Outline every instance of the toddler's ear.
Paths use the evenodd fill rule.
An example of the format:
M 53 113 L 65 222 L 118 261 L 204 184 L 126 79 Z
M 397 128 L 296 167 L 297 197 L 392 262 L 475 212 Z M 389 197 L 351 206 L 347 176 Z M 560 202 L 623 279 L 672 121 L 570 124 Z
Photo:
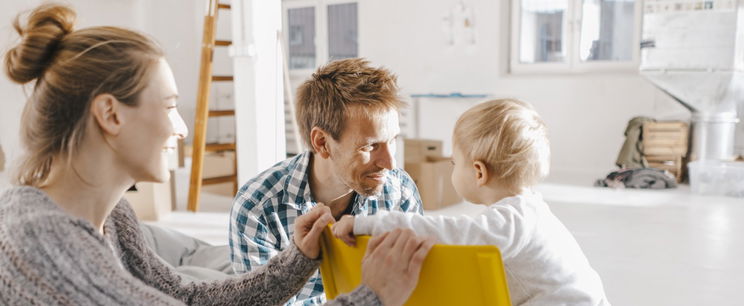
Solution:
M 486 164 L 481 161 L 477 160 L 473 162 L 473 164 L 475 175 L 476 183 L 479 187 L 487 184 L 490 176 L 490 174 L 486 165 Z

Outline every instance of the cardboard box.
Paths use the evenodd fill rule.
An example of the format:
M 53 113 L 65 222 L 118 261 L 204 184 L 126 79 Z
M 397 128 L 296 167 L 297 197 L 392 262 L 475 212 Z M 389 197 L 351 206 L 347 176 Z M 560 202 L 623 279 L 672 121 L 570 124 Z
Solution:
M 237 192 L 234 190 L 234 186 L 232 182 L 219 184 L 209 185 L 202 185 L 202 192 L 223 196 L 234 198 Z
M 405 163 L 405 169 L 413 179 L 417 186 L 420 194 L 423 205 L 425 210 L 436 210 L 451 205 L 461 203 L 463 199 L 456 192 L 451 182 L 451 177 L 453 169 L 450 158 L 440 157 L 427 157 L 425 161 L 416 163 Z
M 124 198 L 131 204 L 138 218 L 147 221 L 156 221 L 160 219 L 171 212 L 172 201 L 171 192 L 171 186 L 170 181 L 161 183 L 143 182 L 135 183 L 136 191 L 128 191 L 124 194 Z
M 418 163 L 425 162 L 428 157 L 442 157 L 442 141 L 437 140 L 419 139 L 404 139 L 404 159 L 406 164 L 411 163 Z
M 204 154 L 203 173 L 203 177 L 206 178 L 217 177 L 231 175 L 235 173 L 235 152 L 231 151 L 225 151 L 223 152 L 212 152 Z M 234 197 L 236 193 L 233 183 L 226 183 L 211 185 L 202 185 L 202 191 L 205 192 L 230 197 Z
M 231 151 L 225 151 L 221 152 L 205 152 L 203 163 L 202 178 L 208 178 L 231 175 L 235 173 L 235 152 Z

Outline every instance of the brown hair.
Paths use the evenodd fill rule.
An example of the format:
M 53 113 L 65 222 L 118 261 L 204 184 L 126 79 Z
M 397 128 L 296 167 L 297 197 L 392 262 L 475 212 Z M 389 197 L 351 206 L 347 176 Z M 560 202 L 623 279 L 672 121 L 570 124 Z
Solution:
M 500 184 L 512 191 L 517 192 L 522 188 L 532 186 L 547 175 L 549 171 L 550 148 L 545 124 L 539 115 L 530 104 L 515 99 L 503 99 L 484 102 L 473 107 L 460 116 L 456 123 L 453 136 L 454 144 L 472 161 L 480 161 L 487 165 L 489 171 Z
M 372 113 L 393 109 L 398 110 L 406 105 L 398 96 L 397 77 L 385 68 L 371 68 L 369 61 L 361 58 L 351 58 L 332 62 L 320 68 L 306 81 L 298 88 L 296 106 L 297 112 L 296 116 L 300 131 L 306 145 L 312 150 L 310 134 L 313 127 L 317 127 L 329 133 L 335 140 L 339 140 L 345 123 L 352 113 L 352 107 L 361 107 L 363 112 Z
M 5 54 L 6 74 L 16 83 L 25 84 L 35 80 L 34 89 L 24 109 L 21 122 L 21 139 L 27 154 L 21 162 L 15 179 L 19 184 L 37 186 L 43 185 L 48 177 L 52 161 L 57 158 L 72 156 L 83 138 L 91 99 L 101 94 L 110 94 L 126 105 L 136 106 L 140 94 L 149 81 L 149 73 L 155 62 L 163 56 L 161 48 L 151 39 L 139 33 L 116 27 L 94 27 L 73 31 L 76 14 L 71 8 L 56 4 L 46 4 L 38 7 L 29 14 L 25 26 L 21 27 L 20 14 L 13 22 L 14 27 L 21 37 L 21 41 Z

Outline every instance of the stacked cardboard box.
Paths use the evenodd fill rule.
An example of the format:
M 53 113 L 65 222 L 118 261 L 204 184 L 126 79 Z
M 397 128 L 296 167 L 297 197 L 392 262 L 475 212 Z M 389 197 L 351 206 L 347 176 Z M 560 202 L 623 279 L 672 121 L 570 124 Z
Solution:
M 231 175 L 236 172 L 236 153 L 233 151 L 221 151 L 217 152 L 205 152 L 204 155 L 202 177 L 206 178 L 226 176 Z M 221 196 L 234 197 L 237 192 L 232 182 L 227 182 L 225 183 L 210 185 L 202 185 L 202 192 L 219 195 Z M 186 145 L 183 153 L 184 158 L 191 157 L 193 149 L 190 145 Z M 240 186 L 240 181 L 238 184 L 238 189 Z
M 415 139 L 405 139 L 404 146 L 405 163 L 404 168 L 413 179 L 417 186 L 423 203 L 424 209 L 429 210 L 439 209 L 449 205 L 456 204 L 462 202 L 462 198 L 457 194 L 451 182 L 451 176 L 453 168 L 450 158 L 442 156 L 442 142 L 437 140 Z
M 231 175 L 235 172 L 236 156 L 234 151 L 224 151 L 220 152 L 205 152 L 203 164 L 203 177 L 207 178 L 214 177 L 218 177 Z M 202 191 L 205 192 L 230 197 L 234 197 L 237 191 L 234 189 L 234 185 L 231 181 L 226 183 L 211 185 L 202 185 Z
M 647 122 L 643 124 L 642 135 L 643 154 L 650 167 L 669 171 L 675 176 L 678 182 L 683 179 L 685 166 L 685 160 L 688 150 L 689 128 L 687 122 L 677 121 L 661 121 L 657 122 Z

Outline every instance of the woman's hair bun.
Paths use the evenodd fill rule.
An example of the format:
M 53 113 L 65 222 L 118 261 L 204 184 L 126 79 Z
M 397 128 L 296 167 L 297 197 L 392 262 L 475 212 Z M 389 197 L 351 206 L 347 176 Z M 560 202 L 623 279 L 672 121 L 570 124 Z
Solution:
M 68 33 L 73 31 L 76 15 L 74 11 L 69 7 L 57 4 L 48 4 L 37 7 L 29 15 L 26 25 L 22 27 L 19 14 L 12 24 L 21 37 L 21 42 L 6 53 L 5 58 L 6 72 L 10 79 L 17 83 L 24 84 L 41 77 L 46 69 L 52 64 L 60 43 Z

